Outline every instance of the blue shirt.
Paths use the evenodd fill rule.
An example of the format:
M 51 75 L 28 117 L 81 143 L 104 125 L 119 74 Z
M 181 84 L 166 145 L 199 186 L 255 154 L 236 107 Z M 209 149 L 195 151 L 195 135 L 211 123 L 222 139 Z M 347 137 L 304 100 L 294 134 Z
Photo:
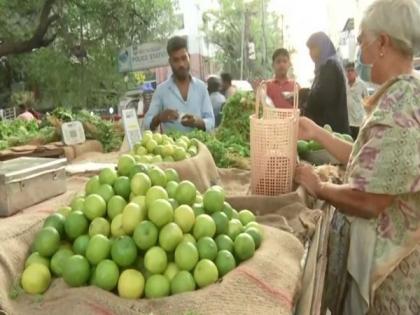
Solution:
M 150 129 L 150 125 L 154 117 L 161 112 L 167 109 L 177 110 L 181 115 L 190 114 L 203 119 L 205 125 L 206 131 L 210 131 L 214 128 L 215 120 L 212 106 L 206 86 L 201 80 L 191 77 L 188 92 L 187 100 L 184 101 L 172 75 L 170 78 L 158 86 L 152 98 L 150 106 L 144 118 L 144 125 L 146 129 Z M 174 129 L 184 132 L 188 132 L 193 130 L 194 128 L 183 126 L 179 120 L 178 120 L 162 123 L 161 125 L 163 132 Z
M 210 98 L 213 108 L 213 110 L 215 118 L 215 124 L 216 128 L 220 123 L 221 121 L 221 110 L 223 105 L 226 101 L 226 99 L 224 95 L 219 92 L 214 92 L 210 94 Z

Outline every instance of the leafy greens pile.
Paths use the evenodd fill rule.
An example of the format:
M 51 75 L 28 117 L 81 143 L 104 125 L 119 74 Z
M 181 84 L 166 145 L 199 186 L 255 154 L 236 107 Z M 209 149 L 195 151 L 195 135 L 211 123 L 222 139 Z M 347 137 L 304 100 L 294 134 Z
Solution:
M 116 150 L 120 148 L 124 135 L 123 131 L 114 122 L 102 119 L 98 116 L 93 114 L 86 110 L 82 110 L 75 112 L 73 112 L 69 109 L 61 107 L 57 107 L 51 114 L 47 116 L 47 120 L 50 124 L 59 128 L 62 123 L 75 120 L 80 121 L 83 125 L 85 133 L 87 139 L 95 139 L 102 143 L 105 152 L 108 152 Z
M 26 121 L 19 119 L 14 120 L 0 121 L 0 150 L 15 146 L 27 144 L 37 141 L 37 142 L 46 143 L 51 142 L 58 139 L 58 135 L 55 128 L 50 126 L 39 126 L 36 121 Z
M 51 114 L 46 115 L 45 119 L 39 123 L 35 121 L 25 121 L 20 119 L 0 121 L 0 150 L 19 145 L 30 144 L 35 142 L 44 144 L 60 140 L 61 124 L 67 122 L 74 120 L 79 121 L 84 125 L 85 133 L 87 139 L 96 139 L 102 143 L 105 152 L 116 150 L 120 148 L 123 138 L 123 131 L 111 121 L 104 120 L 96 115 L 91 115 L 88 111 L 84 110 L 73 113 L 70 109 L 59 108 L 54 109 Z

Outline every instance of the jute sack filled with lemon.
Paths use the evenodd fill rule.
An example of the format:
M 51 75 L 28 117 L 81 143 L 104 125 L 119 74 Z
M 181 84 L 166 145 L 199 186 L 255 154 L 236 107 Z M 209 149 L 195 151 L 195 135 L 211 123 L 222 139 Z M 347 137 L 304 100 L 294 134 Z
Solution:
M 74 288 L 69 287 L 62 278 L 54 279 L 46 292 L 41 296 L 20 292 L 18 297 L 14 299 L 10 298 L 11 287 L 18 278 L 23 269 L 24 261 L 31 242 L 38 229 L 33 226 L 32 231 L 26 231 L 17 242 L 10 239 L 0 245 L 1 251 L 13 249 L 13 254 L 3 258 L 0 273 L 3 280 L 0 287 L 1 307 L 9 314 L 152 314 L 258 314 L 262 311 L 266 314 L 293 314 L 292 309 L 299 295 L 301 274 L 300 261 L 303 255 L 303 248 L 300 242 L 289 233 L 271 228 L 264 228 L 264 242 L 253 258 L 224 276 L 221 281 L 199 290 L 156 299 L 147 299 L 143 298 L 132 300 L 122 298 L 115 294 L 93 286 Z M 36 226 L 41 228 L 41 223 Z
M 119 162 L 119 168 L 131 168 L 135 164 L 151 164 L 158 165 L 162 168 L 174 168 L 183 179 L 193 181 L 200 192 L 204 192 L 209 187 L 216 184 L 218 180 L 218 173 L 216 165 L 210 152 L 206 146 L 196 139 L 190 139 L 184 135 L 176 139 L 165 134 L 153 133 L 149 131 L 144 131 L 142 140 L 134 146 L 130 152 L 120 157 Z
M 165 162 L 159 163 L 160 167 L 165 169 L 169 168 L 173 168 L 179 173 L 180 177 L 186 180 L 189 180 L 194 182 L 198 190 L 202 192 L 208 188 L 218 183 L 219 177 L 218 169 L 210 152 L 206 146 L 197 140 L 198 144 L 198 151 L 196 155 L 190 158 L 176 162 Z
M 0 276 L 3 280 L 0 289 L 1 307 L 11 314 L 151 314 L 254 314 L 264 312 L 270 314 L 292 314 L 293 306 L 299 292 L 303 251 L 302 243 L 290 233 L 259 225 L 250 210 L 237 211 L 226 202 L 223 189 L 216 186 L 209 189 L 201 196 L 192 182 L 179 180 L 174 170 L 166 172 L 157 167 L 150 167 L 149 171 L 140 171 L 129 177 L 127 171 L 107 169 L 89 180 L 85 187 L 85 195 L 75 198 L 68 207 L 64 207 L 53 213 L 27 211 L 17 217 L 8 218 L 7 224 L 0 224 Z M 59 207 L 53 199 L 41 206 L 51 212 Z M 169 177 L 176 182 L 177 188 L 171 192 L 165 189 Z

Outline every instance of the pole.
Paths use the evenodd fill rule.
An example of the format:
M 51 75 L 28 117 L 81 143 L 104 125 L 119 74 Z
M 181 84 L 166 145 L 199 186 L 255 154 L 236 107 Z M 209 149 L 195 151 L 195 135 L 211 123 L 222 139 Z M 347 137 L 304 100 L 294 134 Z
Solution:
M 265 65 L 267 57 L 267 42 L 265 24 L 265 1 L 263 0 L 261 2 L 261 21 L 262 33 L 263 49 L 263 53 L 262 64 Z
M 244 51 L 245 33 L 245 25 L 246 21 L 245 16 L 245 11 L 243 11 L 243 17 L 242 15 L 243 21 L 242 26 L 241 43 L 241 54 L 240 71 L 240 80 L 243 80 L 244 59 Z
M 80 57 L 76 57 L 79 59 L 80 63 L 80 83 L 81 103 L 82 103 L 84 108 L 86 108 L 87 104 L 87 99 L 85 91 L 85 87 L 84 80 L 85 82 L 84 67 L 84 57 L 82 56 Z M 80 15 L 80 49 L 80 54 L 83 49 L 84 45 L 83 23 L 83 20 L 81 11 L 79 9 Z
M 280 15 L 281 21 L 281 30 L 280 34 L 281 38 L 281 45 L 284 46 L 285 46 L 285 42 L 284 41 L 285 37 L 284 34 L 285 36 L 284 31 L 284 18 L 283 14 Z

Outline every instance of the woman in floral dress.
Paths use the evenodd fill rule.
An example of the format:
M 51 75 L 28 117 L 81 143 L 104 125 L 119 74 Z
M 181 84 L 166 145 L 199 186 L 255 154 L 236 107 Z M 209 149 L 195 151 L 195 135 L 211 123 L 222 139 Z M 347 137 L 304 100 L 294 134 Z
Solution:
M 420 3 L 415 0 L 377 0 L 366 11 L 361 23 L 361 32 L 358 38 L 361 51 L 359 63 L 362 79 L 381 85 L 377 92 L 365 105 L 369 113 L 361 128 L 359 136 L 353 145 L 337 138 L 305 117 L 300 119 L 299 138 L 316 140 L 347 167 L 344 184 L 322 183 L 310 165 L 299 165 L 296 170 L 296 182 L 304 186 L 312 195 L 327 201 L 338 209 L 333 218 L 329 244 L 329 256 L 326 288 L 324 294 L 324 307 L 328 307 L 333 314 L 357 315 L 420 314 L 420 83 L 419 74 L 414 72 L 412 64 L 414 55 L 420 54 Z

